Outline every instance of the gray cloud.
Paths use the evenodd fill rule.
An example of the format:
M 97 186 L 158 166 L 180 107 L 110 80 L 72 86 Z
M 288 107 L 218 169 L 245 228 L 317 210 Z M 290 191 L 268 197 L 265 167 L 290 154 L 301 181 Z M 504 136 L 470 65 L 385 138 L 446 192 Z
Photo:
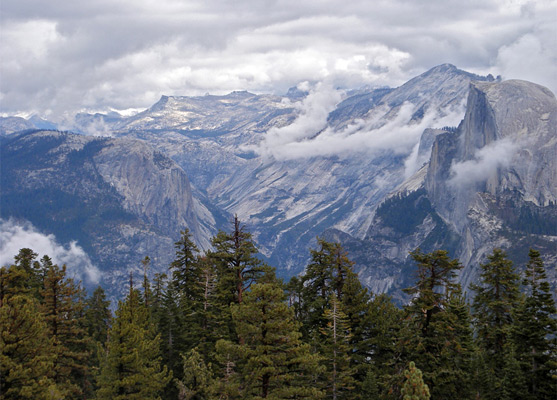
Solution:
M 495 174 L 500 167 L 508 167 L 511 163 L 516 151 L 520 148 L 520 144 L 508 138 L 493 142 L 475 152 L 474 159 L 452 164 L 451 169 L 451 179 L 447 182 L 454 187 L 464 187 L 485 181 Z
M 403 104 L 396 116 L 386 116 L 390 109 L 376 109 L 365 119 L 357 120 L 352 124 L 340 130 L 327 126 L 327 117 L 341 98 L 341 91 L 335 89 L 330 85 L 320 83 L 314 87 L 303 101 L 297 105 L 300 114 L 292 124 L 279 128 L 271 128 L 257 146 L 245 146 L 244 150 L 253 151 L 267 159 L 286 160 L 320 156 L 345 156 L 355 152 L 363 152 L 371 155 L 378 152 L 387 151 L 409 156 L 406 165 L 406 174 L 409 176 L 417 170 L 426 159 L 420 159 L 411 151 L 417 146 L 424 129 L 431 127 L 453 126 L 458 124 L 464 113 L 464 105 L 451 109 L 437 110 L 433 107 L 425 112 L 424 117 L 419 122 L 411 121 L 416 107 L 410 103 Z
M 290 0 L 196 1 L 157 0 L 75 1 L 3 0 L 0 21 L 2 27 L 0 71 L 2 75 L 0 98 L 2 113 L 37 112 L 56 120 L 82 109 L 100 110 L 112 108 L 148 107 L 162 95 L 191 95 L 245 89 L 257 92 L 282 92 L 302 81 L 328 81 L 339 87 L 354 87 L 369 84 L 395 86 L 435 65 L 448 62 L 473 72 L 502 74 L 506 77 L 530 79 L 556 89 L 554 67 L 557 61 L 557 29 L 554 24 L 557 6 L 553 0 L 528 1 L 524 0 L 421 1 L 397 0 L 372 2 L 359 0 L 349 2 L 309 0 L 302 2 Z M 527 58 L 534 68 L 522 67 L 519 61 Z
M 43 255 L 48 255 L 57 264 L 61 266 L 66 263 L 68 276 L 72 277 L 77 280 L 83 280 L 88 283 L 97 284 L 100 279 L 100 272 L 97 267 L 93 265 L 85 251 L 73 241 L 66 246 L 61 246 L 53 235 L 45 235 L 38 231 L 29 223 L 19 223 L 12 220 L 4 220 L 0 219 L 0 266 L 13 264 L 14 256 L 18 254 L 21 248 L 30 248 L 34 251 L 39 254 L 39 260 Z

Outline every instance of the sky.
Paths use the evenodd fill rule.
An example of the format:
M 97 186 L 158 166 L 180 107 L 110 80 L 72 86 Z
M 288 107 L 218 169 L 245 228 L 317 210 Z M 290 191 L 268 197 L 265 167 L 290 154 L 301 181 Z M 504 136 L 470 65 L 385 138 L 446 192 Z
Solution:
M 328 0 L 71 0 L 1 0 L 0 9 L 0 114 L 26 116 L 35 114 L 57 122 L 78 112 L 118 110 L 128 112 L 149 107 L 163 95 L 183 95 L 224 94 L 234 90 L 248 90 L 255 93 L 285 93 L 288 88 L 304 82 L 316 83 L 323 82 L 336 88 L 397 86 L 436 65 L 450 63 L 470 72 L 534 81 L 557 92 L 557 2 L 553 0 L 420 0 Z

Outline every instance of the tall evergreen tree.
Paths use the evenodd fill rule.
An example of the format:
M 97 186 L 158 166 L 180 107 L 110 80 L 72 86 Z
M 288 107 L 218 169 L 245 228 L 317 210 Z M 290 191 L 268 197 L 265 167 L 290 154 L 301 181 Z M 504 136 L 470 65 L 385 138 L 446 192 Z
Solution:
M 189 330 L 185 328 L 184 315 L 180 306 L 180 292 L 176 289 L 174 281 L 170 281 L 163 293 L 162 302 L 160 312 L 157 318 L 160 337 L 160 344 L 162 360 L 162 364 L 168 367 L 172 373 L 177 379 L 181 379 L 182 369 L 182 363 L 181 354 L 185 354 L 188 350 L 186 334 Z M 175 385 L 169 382 L 164 391 L 165 398 L 172 398 L 177 396 L 178 390 Z
M 62 397 L 53 378 L 53 368 L 56 358 L 52 338 L 50 338 L 48 329 L 42 313 L 40 312 L 38 300 L 30 295 L 16 294 L 0 298 L 0 397 L 5 400 L 36 399 L 57 399 Z M 9 274 L 8 268 L 2 268 L 2 274 Z M 17 267 L 13 266 L 9 268 L 16 271 Z
M 8 268 L 3 266 L 0 272 L 0 298 L 11 295 L 20 294 L 30 295 L 40 300 L 41 299 L 39 291 L 42 286 L 43 280 L 41 272 L 41 266 L 36 259 L 38 254 L 27 248 L 22 248 L 15 257 L 15 263 Z
M 465 395 L 470 389 L 470 363 L 473 351 L 471 344 L 471 331 L 465 329 L 469 319 L 466 315 L 466 308 L 456 302 L 460 297 L 460 286 L 453 281 L 461 266 L 458 260 L 449 258 L 446 251 L 438 250 L 424 255 L 419 249 L 411 253 L 418 266 L 418 279 L 416 285 L 404 290 L 413 296 L 411 303 L 404 308 L 407 314 L 406 325 L 401 333 L 401 348 L 404 360 L 413 360 L 419 364 L 426 382 L 433 398 L 451 398 Z
M 101 286 L 98 286 L 93 293 L 85 302 L 85 324 L 89 337 L 96 343 L 103 345 L 106 343 L 111 320 L 110 301 L 106 299 L 106 294 L 104 290 Z
M 214 362 L 215 345 L 218 339 L 222 337 L 227 330 L 220 316 L 229 311 L 219 309 L 219 304 L 217 296 L 217 285 L 218 279 L 216 266 L 210 258 L 205 256 L 198 259 L 201 271 L 202 302 L 198 317 L 197 350 L 207 364 Z
M 515 319 L 511 332 L 516 356 L 521 366 L 527 390 L 527 394 L 521 398 L 528 399 L 549 399 L 554 398 L 557 391 L 557 378 L 552 376 L 552 371 L 557 371 L 557 322 L 554 316 L 557 312 L 545 271 L 544 265 L 539 252 L 530 248 L 529 255 L 529 260 L 526 267 L 523 285 L 527 296 L 517 309 L 514 315 Z
M 183 355 L 183 376 L 182 380 L 175 379 L 175 382 L 179 390 L 178 400 L 208 400 L 212 398 L 214 390 L 212 372 L 196 349 L 192 349 L 185 355 Z
M 325 328 L 327 322 L 323 317 L 326 309 L 330 307 L 329 300 L 333 292 L 340 301 L 344 301 L 344 286 L 348 279 L 354 276 L 352 269 L 353 263 L 349 259 L 339 243 L 328 242 L 318 237 L 318 249 L 311 250 L 311 260 L 307 267 L 300 284 L 301 294 L 299 309 L 300 316 L 303 323 L 303 333 L 306 338 L 318 338 L 321 329 Z
M 397 345 L 399 339 L 402 326 L 403 316 L 403 311 L 396 307 L 389 296 L 385 294 L 375 295 L 369 304 L 368 319 L 368 323 L 364 325 L 366 328 L 366 338 L 365 347 L 368 348 L 368 355 L 366 359 L 369 364 L 366 372 L 367 380 L 372 375 L 379 392 L 386 393 L 390 386 L 391 379 L 397 372 L 396 358 L 398 354 Z
M 479 284 L 471 285 L 471 289 L 476 292 L 473 305 L 473 314 L 479 350 L 483 353 L 482 358 L 485 362 L 483 375 L 489 374 L 490 385 L 479 385 L 478 389 L 481 396 L 488 399 L 499 399 L 505 373 L 505 365 L 509 365 L 507 353 L 511 329 L 513 325 L 513 309 L 520 303 L 519 282 L 519 276 L 515 271 L 512 261 L 508 260 L 505 253 L 500 249 L 494 249 L 492 254 L 488 255 L 488 262 L 480 265 L 481 271 Z
M 373 320 L 373 311 L 371 307 L 371 297 L 367 290 L 363 287 L 353 269 L 353 264 L 339 243 L 328 242 L 322 239 L 318 239 L 318 248 L 311 251 L 311 260 L 304 274 L 299 278 L 292 278 L 288 285 L 290 300 L 298 320 L 302 322 L 302 332 L 305 338 L 317 351 L 322 341 L 321 333 L 327 326 L 328 322 L 325 316 L 325 311 L 332 308 L 330 302 L 334 295 L 346 315 L 346 322 L 351 333 L 346 353 L 350 360 L 350 371 L 356 382 L 353 392 L 358 394 L 362 392 L 360 387 L 366 378 L 374 374 L 369 371 L 371 367 L 370 362 L 378 350 L 374 341 L 376 337 L 373 324 L 381 322 Z
M 148 272 L 150 266 L 151 260 L 147 255 L 141 262 L 143 269 L 143 280 L 142 284 L 143 294 L 143 301 L 147 309 L 151 311 L 151 307 L 153 300 L 153 295 L 150 282 L 149 283 Z
M 14 265 L 25 271 L 27 275 L 25 285 L 32 295 L 40 299 L 39 291 L 42 288 L 44 275 L 48 266 L 52 264 L 51 258 L 45 255 L 41 260 L 41 262 L 37 261 L 38 254 L 28 248 L 22 248 L 16 256 L 14 257 L 15 261 Z
M 198 264 L 196 255 L 199 251 L 192 239 L 191 234 L 187 228 L 180 232 L 181 237 L 175 244 L 176 256 L 170 267 L 173 271 L 172 278 L 176 289 L 186 298 L 194 302 L 200 298 L 200 280 L 201 272 Z
M 427 384 L 425 384 L 422 378 L 422 372 L 416 367 L 414 362 L 412 360 L 409 364 L 408 369 L 404 371 L 405 382 L 401 390 L 403 400 L 430 400 L 430 394 L 429 389 Z
M 97 399 L 118 400 L 144 400 L 159 399 L 164 387 L 169 383 L 172 374 L 168 371 L 166 366 L 161 367 L 160 344 L 160 336 L 156 334 L 155 326 L 151 322 L 148 310 L 142 302 L 139 292 L 131 289 L 129 294 L 124 302 L 120 302 L 109 335 L 106 351 L 103 357 L 99 382 L 100 387 L 97 393 Z
M 110 303 L 106 298 L 105 290 L 99 285 L 90 297 L 85 301 L 84 320 L 85 328 L 90 339 L 89 344 L 89 349 L 90 357 L 88 357 L 89 374 L 88 379 L 91 383 L 90 386 L 86 392 L 87 398 L 91 398 L 98 388 L 97 382 L 100 366 L 99 350 L 105 346 L 108 338 L 108 332 L 110 325 L 111 318 Z
M 324 387 L 327 397 L 334 400 L 352 398 L 351 392 L 353 392 L 356 386 L 356 382 L 354 378 L 355 370 L 351 362 L 351 345 L 350 347 L 351 334 L 347 316 L 343 311 L 341 302 L 338 299 L 336 293 L 333 293 L 329 302 L 331 307 L 325 310 L 324 317 L 327 322 L 327 326 L 320 331 L 322 335 L 321 340 L 320 353 L 324 358 L 321 364 L 325 366 L 324 380 Z
M 218 290 L 224 304 L 230 304 L 232 303 L 241 304 L 243 300 L 244 294 L 250 287 L 254 283 L 266 273 L 270 272 L 270 267 L 266 266 L 256 255 L 258 251 L 252 239 L 251 234 L 245 231 L 237 216 L 234 216 L 233 229 L 231 233 L 219 232 L 212 242 L 214 249 L 209 255 L 216 263 L 218 276 Z
M 90 354 L 90 340 L 86 332 L 81 293 L 81 289 L 70 279 L 66 278 L 66 266 L 59 267 L 49 262 L 47 266 L 46 276 L 41 294 L 43 299 L 42 308 L 50 335 L 53 339 L 55 359 L 53 369 L 55 381 L 59 389 L 67 399 L 81 398 L 86 387 L 85 379 L 88 375 L 88 358 Z
M 285 302 L 285 293 L 278 283 L 261 283 L 253 285 L 250 291 L 246 293 L 242 303 L 232 305 L 232 313 L 239 337 L 245 338 L 243 343 L 237 344 L 233 342 L 222 340 L 217 343 L 220 361 L 224 371 L 218 393 L 226 396 L 220 398 L 253 399 L 271 398 L 276 399 L 319 399 L 323 394 L 311 384 L 316 375 L 320 371 L 318 355 L 311 354 L 309 345 L 301 343 L 298 325 L 294 320 L 292 311 Z

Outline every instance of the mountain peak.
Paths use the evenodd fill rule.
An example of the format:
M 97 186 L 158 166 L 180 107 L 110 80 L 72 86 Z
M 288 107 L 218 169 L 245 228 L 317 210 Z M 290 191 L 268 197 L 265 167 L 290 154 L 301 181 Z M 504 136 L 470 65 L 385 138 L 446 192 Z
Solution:
M 491 74 L 484 76 L 479 75 L 459 69 L 455 65 L 448 63 L 444 63 L 446 64 L 441 64 L 434 67 L 425 72 L 414 79 L 429 77 L 448 76 L 454 76 L 458 75 L 463 76 L 475 81 L 483 81 L 492 82 L 496 80 Z

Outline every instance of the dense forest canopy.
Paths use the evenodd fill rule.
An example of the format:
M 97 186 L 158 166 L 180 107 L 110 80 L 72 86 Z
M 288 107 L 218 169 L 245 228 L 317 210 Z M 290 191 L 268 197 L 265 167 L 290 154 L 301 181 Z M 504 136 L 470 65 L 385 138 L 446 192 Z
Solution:
M 157 273 L 149 280 L 149 256 L 143 260 L 144 278 L 130 278 L 127 296 L 118 303 L 114 316 L 101 286 L 88 296 L 80 284 L 67 276 L 66 266 L 56 266 L 48 256 L 40 258 L 32 249 L 22 248 L 12 264 L 0 269 L 0 397 L 4 399 L 421 399 L 553 399 L 557 391 L 556 310 L 540 253 L 532 248 L 522 277 L 502 249 L 494 249 L 480 268 L 480 279 L 466 296 L 455 278 L 462 265 L 442 249 L 427 254 L 417 249 L 410 254 L 416 265 L 415 284 L 405 290 L 412 300 L 400 309 L 386 295 L 371 293 L 361 285 L 348 255 L 339 244 L 319 239 L 304 273 L 285 283 L 276 277 L 274 269 L 257 258 L 257 249 L 249 233 L 236 218 L 231 232 L 221 232 L 212 239 L 213 250 L 202 255 L 196 247 L 188 230 L 182 231 L 168 274 Z

